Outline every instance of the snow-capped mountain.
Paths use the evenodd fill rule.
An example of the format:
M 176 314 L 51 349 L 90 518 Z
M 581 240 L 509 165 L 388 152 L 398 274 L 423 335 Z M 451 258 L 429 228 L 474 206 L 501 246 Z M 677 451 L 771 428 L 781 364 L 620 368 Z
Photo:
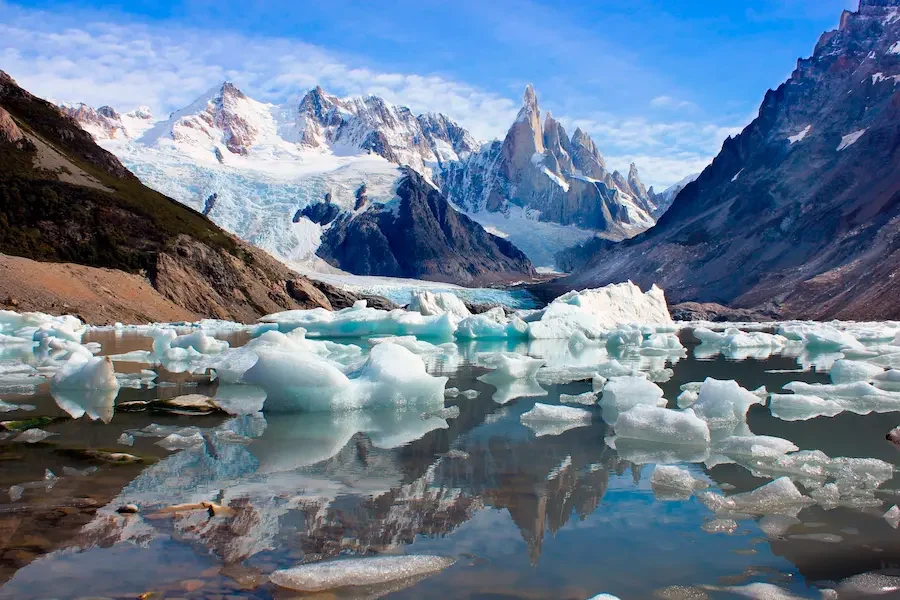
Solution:
M 96 109 L 84 104 L 65 104 L 60 106 L 63 112 L 74 119 L 98 141 L 116 139 L 135 139 L 139 137 L 155 123 L 154 119 L 148 107 L 140 107 L 126 114 L 120 114 L 108 106 L 102 106 Z
M 496 141 L 473 153 L 465 160 L 450 164 L 442 172 L 440 182 L 449 199 L 468 212 L 478 221 L 508 234 L 513 244 L 534 236 L 542 230 L 541 223 L 566 225 L 593 234 L 597 232 L 610 239 L 624 239 L 645 230 L 655 223 L 652 213 L 657 207 L 641 181 L 636 166 L 632 164 L 627 177 L 616 171 L 610 172 L 592 139 L 579 128 L 569 137 L 561 123 L 547 111 L 543 121 L 533 87 L 529 85 L 525 90 L 522 107 L 503 141 Z M 489 217 L 485 213 L 502 213 L 510 220 L 530 219 L 533 226 L 503 231 L 503 222 Z M 570 245 L 582 240 L 569 240 Z
M 145 109 L 122 115 L 108 107 L 95 110 L 83 105 L 63 107 L 63 111 L 80 123 L 103 146 L 118 156 L 144 183 L 206 214 L 221 226 L 289 263 L 308 262 L 318 253 L 324 231 L 330 226 L 304 216 L 303 209 L 327 201 L 327 212 L 359 213 L 357 192 L 363 185 L 370 204 L 389 204 L 395 199 L 402 166 L 409 166 L 437 185 L 454 205 L 492 233 L 521 248 L 537 266 L 553 268 L 555 253 L 598 234 L 620 240 L 652 226 L 653 197 L 645 190 L 634 166 L 627 177 L 609 171 L 590 137 L 578 129 L 571 141 L 561 125 L 548 114 L 543 124 L 532 87 L 528 87 L 524 108 L 504 141 L 480 145 L 467 130 L 445 115 L 432 113 L 415 116 L 407 107 L 395 106 L 376 96 L 342 99 L 315 88 L 293 103 L 278 105 L 257 102 L 227 81 L 211 90 L 189 105 L 155 124 Z
M 742 307 L 769 307 L 787 315 L 814 318 L 900 318 L 900 207 L 900 68 L 900 0 L 860 0 L 858 11 L 842 13 L 839 29 L 822 34 L 811 57 L 800 60 L 787 82 L 766 93 L 757 117 L 738 136 L 728 139 L 712 164 L 680 192 L 653 230 L 619 245 L 606 245 L 565 285 L 579 288 L 630 279 L 640 285 L 661 284 L 671 300 L 715 301 Z

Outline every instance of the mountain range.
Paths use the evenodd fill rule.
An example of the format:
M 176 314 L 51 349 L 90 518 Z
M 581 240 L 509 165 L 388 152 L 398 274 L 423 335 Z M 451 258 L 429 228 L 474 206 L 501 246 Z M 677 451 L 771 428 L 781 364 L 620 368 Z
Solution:
M 480 144 L 466 129 L 445 115 L 434 113 L 418 115 L 375 96 L 341 99 L 316 86 L 295 103 L 276 105 L 257 102 L 227 81 L 164 120 L 155 121 L 144 107 L 124 115 L 107 106 L 94 109 L 83 104 L 62 106 L 98 143 L 118 156 L 144 183 L 199 211 L 206 209 L 206 200 L 215 194 L 214 206 L 205 211 L 216 223 L 289 264 L 315 264 L 315 256 L 354 274 L 399 275 L 473 284 L 483 279 L 503 280 L 504 268 L 490 275 L 470 268 L 451 269 L 454 275 L 409 267 L 397 268 L 396 261 L 345 259 L 345 253 L 331 244 L 347 238 L 347 231 L 331 231 L 351 226 L 357 215 L 396 203 L 398 184 L 410 169 L 434 186 L 452 206 L 495 236 L 508 240 L 502 247 L 519 248 L 536 267 L 555 269 L 555 253 L 597 235 L 620 241 L 653 225 L 662 198 L 645 189 L 634 164 L 627 176 L 609 170 L 591 138 L 578 128 L 570 139 L 561 124 L 548 113 L 542 123 L 534 88 L 527 86 L 521 111 L 504 140 Z M 516 265 L 506 279 L 526 279 L 533 275 L 530 265 Z M 343 215 L 325 223 L 306 214 L 336 211 Z M 386 220 L 367 216 L 367 223 L 378 221 L 383 232 L 390 227 Z M 359 205 L 358 191 L 365 187 L 368 208 Z M 517 262 L 521 258 L 501 249 L 500 253 Z
M 717 157 L 694 182 L 688 183 L 652 229 L 620 244 L 593 241 L 566 255 L 575 273 L 556 284 L 556 289 L 578 288 L 631 279 L 642 285 L 661 284 L 671 301 L 695 300 L 744 307 L 764 307 L 777 314 L 815 318 L 900 318 L 900 284 L 895 276 L 900 268 L 900 84 L 900 0 L 861 0 L 858 11 L 842 13 L 839 29 L 822 34 L 810 58 L 801 59 L 787 81 L 765 95 L 757 116 L 738 136 L 728 139 Z
M 115 156 L 96 145 L 91 136 L 53 105 L 24 91 L 7 73 L 0 71 L 0 295 L 0 302 L 13 310 L 75 313 L 91 323 L 174 321 L 207 317 L 249 322 L 274 311 L 314 307 L 335 308 L 350 306 L 360 297 L 302 277 L 261 251 L 222 230 L 200 214 L 142 184 Z M 105 126 L 112 113 L 102 111 L 96 126 Z M 373 305 L 389 306 L 383 299 L 368 298 Z M 112 135 L 127 135 L 127 130 L 117 129 Z

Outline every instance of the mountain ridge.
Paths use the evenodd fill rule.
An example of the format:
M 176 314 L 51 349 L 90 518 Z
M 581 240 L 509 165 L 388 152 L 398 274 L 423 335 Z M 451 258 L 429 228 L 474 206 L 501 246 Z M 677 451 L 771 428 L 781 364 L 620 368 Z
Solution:
M 900 314 L 900 289 L 892 276 L 900 266 L 900 152 L 900 96 L 895 87 L 900 78 L 900 56 L 896 42 L 900 37 L 900 3 L 894 0 L 863 2 L 857 12 L 844 12 L 839 29 L 822 34 L 811 57 L 800 59 L 790 78 L 775 90 L 766 92 L 757 117 L 739 135 L 726 140 L 720 153 L 695 181 L 684 187 L 653 229 L 620 244 L 598 247 L 581 270 L 555 284 L 562 289 L 598 285 L 632 278 L 638 284 L 659 283 L 673 302 L 689 300 L 727 304 L 743 308 L 766 307 L 787 316 L 814 318 L 897 318 Z

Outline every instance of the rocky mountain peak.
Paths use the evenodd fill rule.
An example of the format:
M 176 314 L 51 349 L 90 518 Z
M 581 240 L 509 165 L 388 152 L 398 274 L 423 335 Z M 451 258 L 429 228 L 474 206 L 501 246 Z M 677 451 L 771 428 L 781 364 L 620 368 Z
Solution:
M 105 105 L 97 108 L 97 114 L 107 118 L 117 120 L 121 120 L 120 114 L 111 107 Z

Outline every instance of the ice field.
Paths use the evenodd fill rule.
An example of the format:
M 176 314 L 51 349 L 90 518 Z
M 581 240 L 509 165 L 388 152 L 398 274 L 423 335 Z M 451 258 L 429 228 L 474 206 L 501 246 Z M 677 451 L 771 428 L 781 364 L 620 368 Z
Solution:
M 622 285 L 564 295 L 543 309 L 495 309 L 474 316 L 453 293 L 421 291 L 410 296 L 407 310 L 380 311 L 361 304 L 341 311 L 293 311 L 267 316 L 251 326 L 217 321 L 89 327 L 75 318 L 0 311 L 0 455 L 7 466 L 0 475 L 1 514 L 18 515 L 8 544 L 19 552 L 0 565 L 0 598 L 125 597 L 135 591 L 184 596 L 300 597 L 326 592 L 338 598 L 430 598 L 487 596 L 589 598 L 608 593 L 620 598 L 850 598 L 882 595 L 900 589 L 900 577 L 884 568 L 900 558 L 897 467 L 900 454 L 886 437 L 900 421 L 900 323 L 801 322 L 728 324 L 672 322 L 661 290 Z M 82 516 L 47 533 L 48 510 Z M 67 574 L 66 581 L 41 576 L 48 567 Z

